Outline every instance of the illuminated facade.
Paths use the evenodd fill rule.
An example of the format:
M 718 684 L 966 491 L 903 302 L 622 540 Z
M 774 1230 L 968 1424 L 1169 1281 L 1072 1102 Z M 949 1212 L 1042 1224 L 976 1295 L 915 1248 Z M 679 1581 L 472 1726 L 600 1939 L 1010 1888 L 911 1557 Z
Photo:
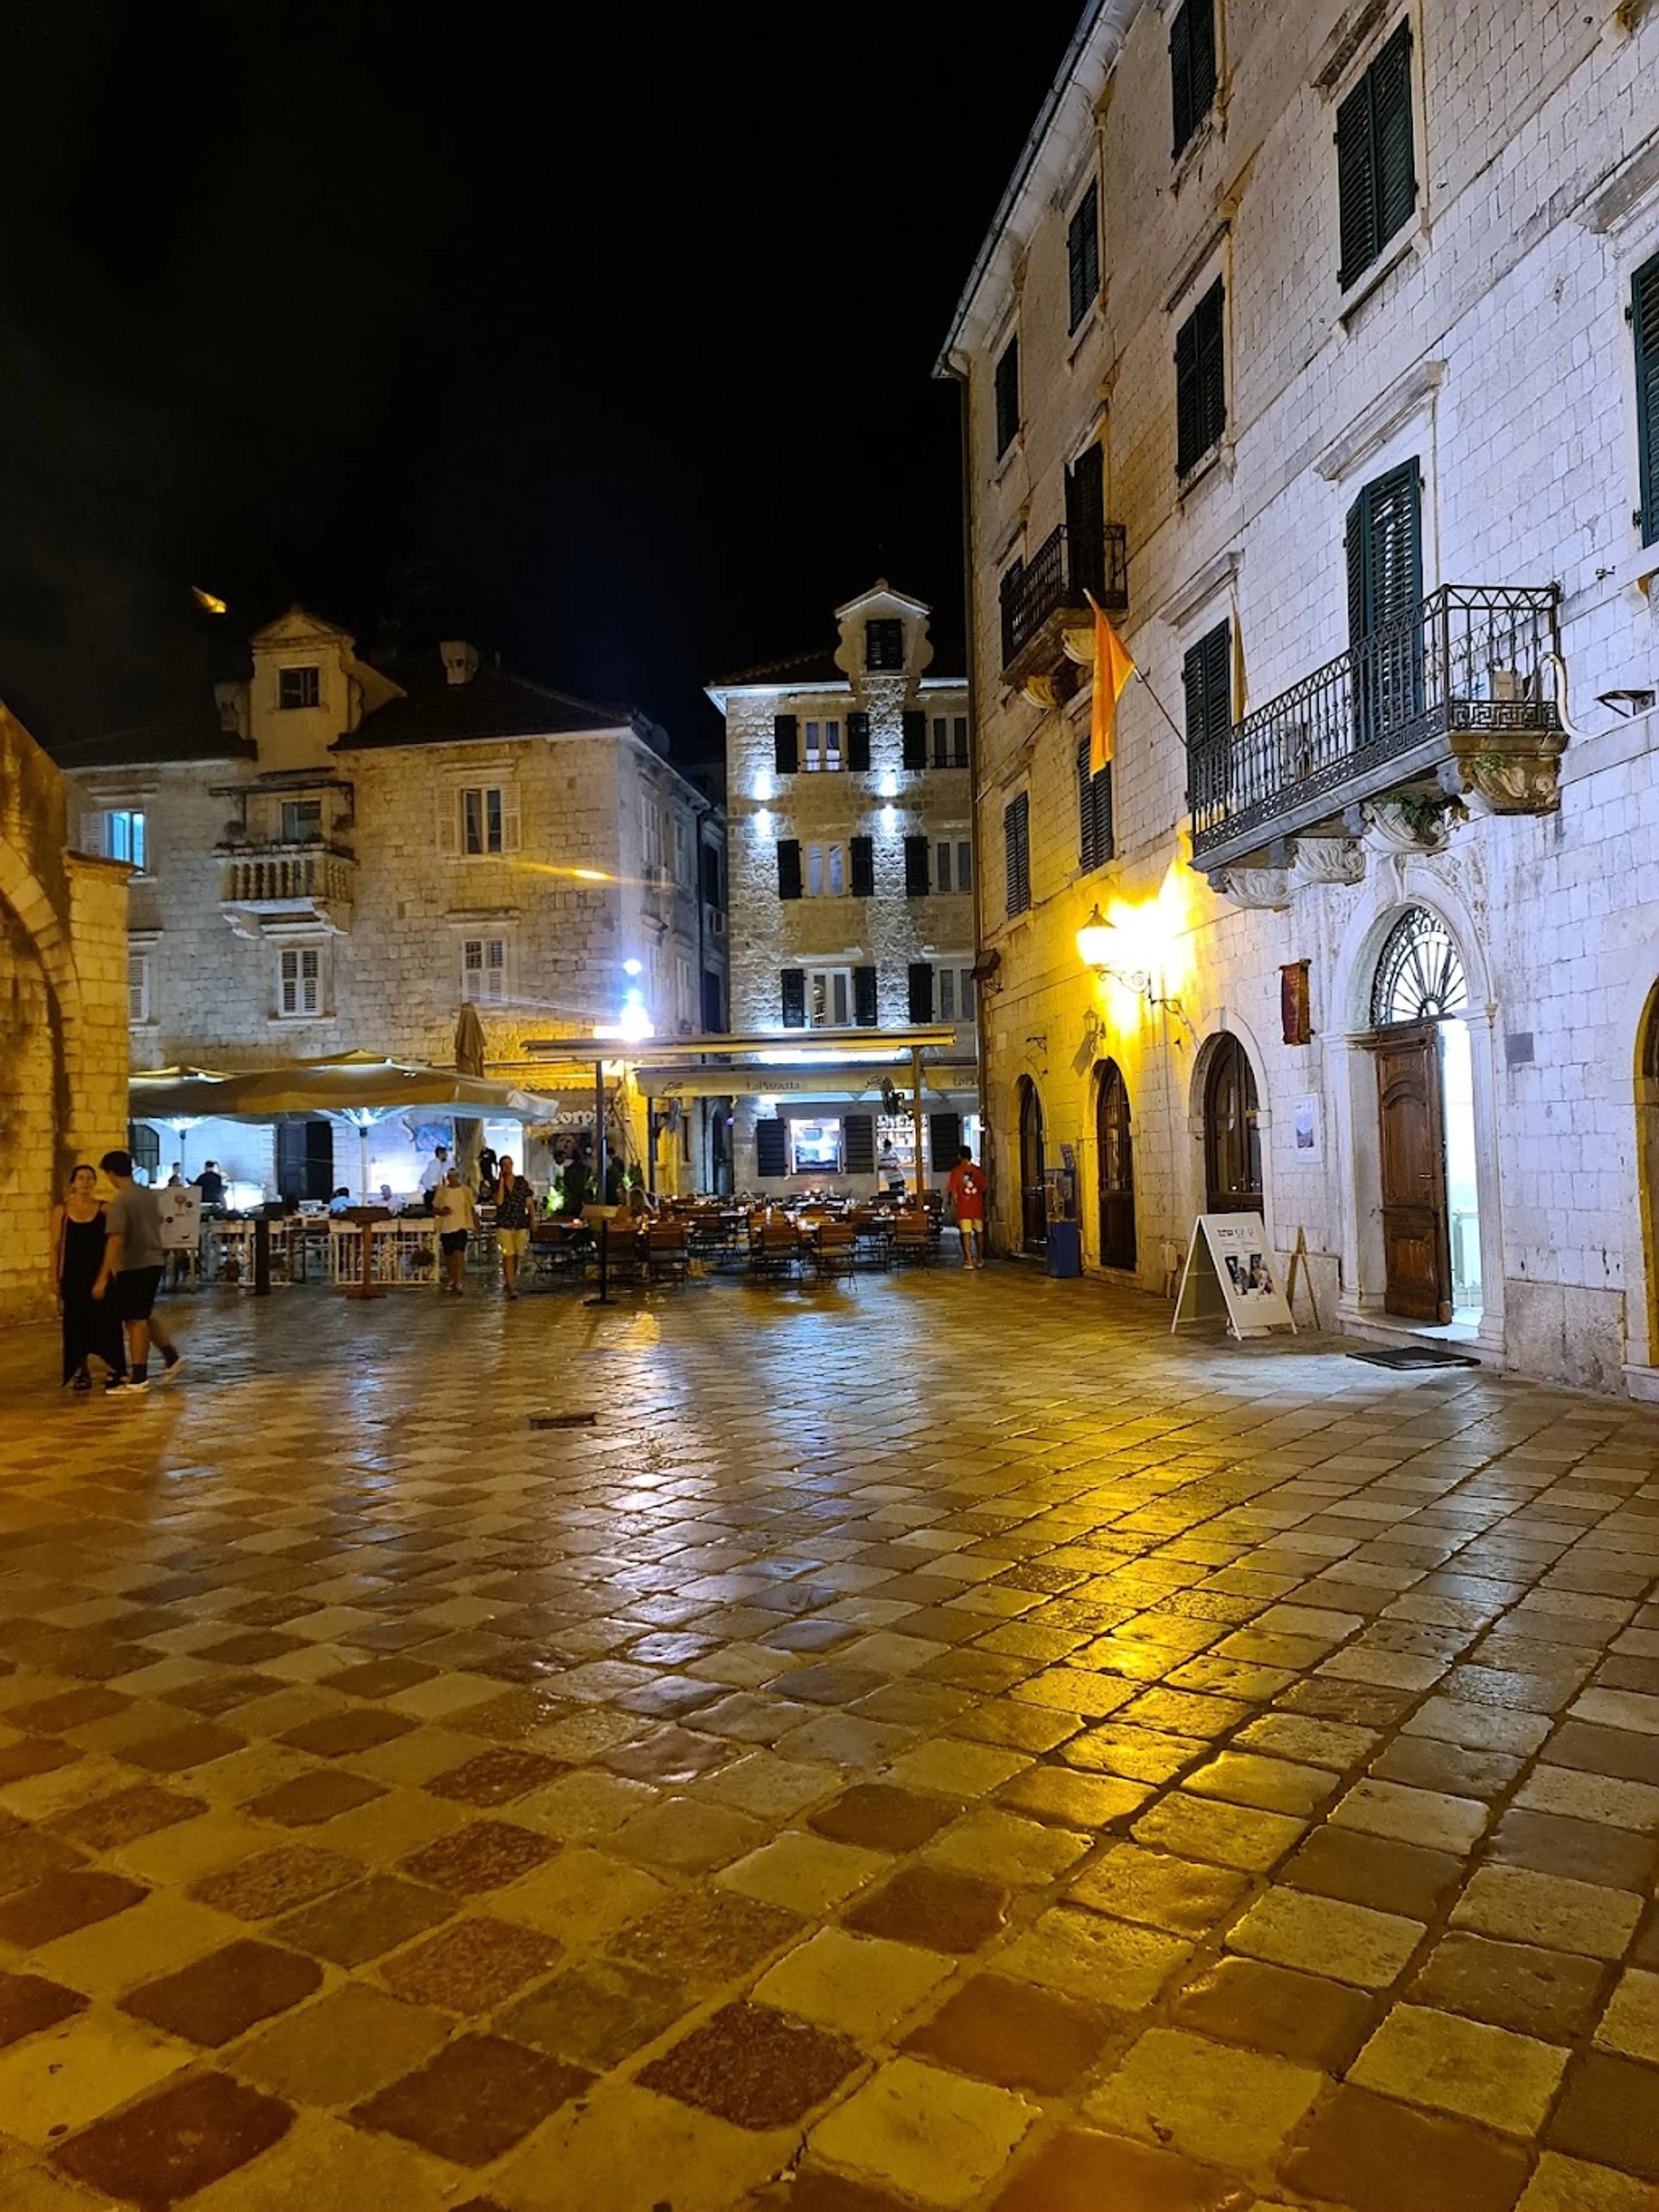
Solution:
M 836 644 L 720 680 L 707 688 L 726 720 L 730 883 L 732 1027 L 741 1033 L 895 1029 L 939 1023 L 958 1028 L 951 1073 L 925 1094 L 930 1173 L 948 1173 L 958 1140 L 975 1136 L 973 849 L 969 690 L 962 677 L 934 673 L 927 605 L 879 582 L 836 611 Z M 736 1188 L 872 1187 L 886 1139 L 908 1168 L 914 1155 L 909 1121 L 875 1087 L 868 1095 L 804 1092 L 738 1101 L 733 1123 Z
M 629 708 L 594 706 L 507 673 L 459 641 L 410 665 L 372 665 L 344 632 L 297 608 L 254 636 L 248 679 L 219 687 L 198 729 L 156 731 L 73 772 L 82 848 L 131 861 L 129 979 L 132 1065 L 240 1068 L 360 1048 L 448 1064 L 460 1005 L 477 1006 L 492 1071 L 514 1066 L 523 1034 L 615 1022 L 635 991 L 659 1036 L 721 1026 L 725 999 L 724 823 L 720 807 L 672 766 L 663 730 Z M 222 1129 L 192 1139 L 246 1181 L 275 1185 L 270 1131 Z
M 1653 1216 L 1659 1184 L 1659 160 L 1645 89 L 1659 80 L 1659 9 L 1464 9 L 1298 0 L 1269 20 L 1238 0 L 1102 0 L 1088 11 L 973 269 L 939 365 L 968 394 L 984 1079 L 996 1223 L 1003 1248 L 1041 1249 L 1051 1207 L 1075 1203 L 1086 1266 L 1158 1291 L 1200 1211 L 1261 1211 L 1280 1260 L 1304 1245 L 1322 1319 L 1364 1334 L 1443 1328 L 1496 1362 L 1600 1389 L 1659 1395 Z M 1089 775 L 1094 599 L 1110 616 L 1141 673 L 1122 697 L 1109 769 Z

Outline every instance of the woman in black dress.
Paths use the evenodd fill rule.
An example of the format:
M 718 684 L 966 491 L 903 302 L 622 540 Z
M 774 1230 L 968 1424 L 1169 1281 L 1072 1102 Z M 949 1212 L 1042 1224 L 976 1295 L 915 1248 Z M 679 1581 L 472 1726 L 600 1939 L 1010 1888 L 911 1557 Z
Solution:
M 104 1362 L 112 1382 L 125 1376 L 125 1360 L 121 1326 L 112 1297 L 94 1298 L 93 1288 L 102 1266 L 106 1240 L 104 1208 L 95 1197 L 95 1170 L 83 1164 L 72 1171 L 66 1200 L 54 1212 L 54 1266 L 63 1320 L 64 1382 L 80 1392 L 93 1387 L 87 1359 L 94 1354 Z

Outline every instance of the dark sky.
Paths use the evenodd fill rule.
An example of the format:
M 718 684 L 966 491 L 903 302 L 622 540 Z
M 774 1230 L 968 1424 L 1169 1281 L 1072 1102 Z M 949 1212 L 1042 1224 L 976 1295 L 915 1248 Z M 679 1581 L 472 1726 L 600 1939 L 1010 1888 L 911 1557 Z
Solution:
M 1031 0 L 1007 18 L 931 7 L 477 9 L 458 1 L 105 4 L 40 0 L 9 9 L 0 42 L 8 143 L 0 260 L 0 693 L 49 744 L 78 742 L 159 716 L 205 674 L 187 586 L 198 581 L 228 599 L 238 637 L 295 598 L 369 637 L 395 620 L 412 643 L 459 633 L 526 672 L 590 696 L 635 700 L 666 722 L 688 761 L 719 745 L 704 678 L 823 641 L 832 605 L 882 573 L 936 605 L 935 632 L 960 653 L 957 398 L 928 373 L 974 252 L 1073 26 L 1079 0 Z

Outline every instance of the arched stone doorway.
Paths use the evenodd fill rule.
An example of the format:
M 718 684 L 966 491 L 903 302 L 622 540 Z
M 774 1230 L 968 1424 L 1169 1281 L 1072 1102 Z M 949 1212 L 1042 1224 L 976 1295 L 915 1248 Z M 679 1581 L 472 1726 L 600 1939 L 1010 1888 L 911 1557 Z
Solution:
M 20 1200 L 17 1220 L 0 1256 L 0 1302 L 9 1302 L 27 1288 L 47 1280 L 50 1262 L 49 1216 L 59 1179 L 59 1085 L 54 1035 L 56 1011 L 46 974 L 29 933 L 5 899 L 0 897 L 0 1158 L 3 1190 Z
M 1216 1040 L 1205 1075 L 1204 1131 L 1206 1212 L 1263 1212 L 1264 1200 L 1257 1087 L 1249 1059 L 1238 1037 L 1228 1031 Z
M 1018 1091 L 1021 1206 L 1021 1234 L 1023 1249 L 1032 1253 L 1044 1251 L 1047 1240 L 1047 1205 L 1044 1147 L 1044 1122 L 1041 1099 L 1035 1085 L 1029 1077 L 1021 1077 Z
M 1099 1070 L 1097 1096 L 1097 1152 L 1099 1182 L 1100 1260 L 1103 1267 L 1133 1272 L 1138 1263 L 1134 1202 L 1132 1133 L 1128 1096 L 1121 1072 L 1115 1060 L 1108 1060 Z
M 1434 1324 L 1479 1319 L 1482 1300 L 1480 1199 L 1470 1036 L 1466 1020 L 1469 992 L 1463 954 L 1447 921 L 1430 907 L 1406 907 L 1392 922 L 1377 953 L 1370 998 L 1370 1033 L 1362 1040 L 1375 1064 L 1377 1106 L 1377 1168 L 1384 1283 L 1383 1310 L 1395 1316 Z

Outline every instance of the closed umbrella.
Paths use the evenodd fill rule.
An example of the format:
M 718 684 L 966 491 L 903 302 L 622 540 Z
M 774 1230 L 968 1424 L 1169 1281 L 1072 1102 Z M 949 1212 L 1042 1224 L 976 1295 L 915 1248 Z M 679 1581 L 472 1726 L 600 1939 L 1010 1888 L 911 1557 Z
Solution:
M 476 1006 L 466 1001 L 459 1010 L 454 1038 L 454 1063 L 457 1072 L 480 1079 L 485 1076 L 486 1042 Z M 471 1186 L 477 1184 L 482 1142 L 482 1122 L 475 1116 L 459 1117 L 455 1122 L 456 1160 L 463 1182 Z

